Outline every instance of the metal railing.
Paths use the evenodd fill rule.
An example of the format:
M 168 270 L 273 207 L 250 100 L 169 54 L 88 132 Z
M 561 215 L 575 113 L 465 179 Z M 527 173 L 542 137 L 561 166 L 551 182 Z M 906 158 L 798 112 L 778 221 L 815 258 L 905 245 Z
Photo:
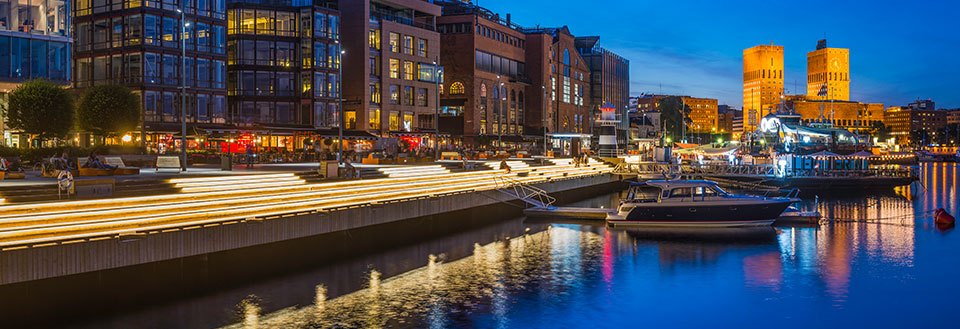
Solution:
M 506 175 L 498 175 L 494 177 L 497 191 L 515 197 L 522 201 L 535 207 L 547 208 L 556 202 L 556 198 L 552 197 L 544 190 L 513 178 Z

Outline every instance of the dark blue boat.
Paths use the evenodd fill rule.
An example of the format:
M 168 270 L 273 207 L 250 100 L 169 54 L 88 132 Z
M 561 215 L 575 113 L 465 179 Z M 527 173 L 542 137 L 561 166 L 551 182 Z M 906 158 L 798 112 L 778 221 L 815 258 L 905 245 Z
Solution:
M 778 197 L 765 197 L 729 194 L 714 182 L 705 180 L 654 180 L 633 184 L 629 189 L 627 198 L 621 202 L 617 213 L 609 215 L 606 222 L 615 226 L 697 227 L 736 227 L 767 226 L 772 224 L 795 199 Z

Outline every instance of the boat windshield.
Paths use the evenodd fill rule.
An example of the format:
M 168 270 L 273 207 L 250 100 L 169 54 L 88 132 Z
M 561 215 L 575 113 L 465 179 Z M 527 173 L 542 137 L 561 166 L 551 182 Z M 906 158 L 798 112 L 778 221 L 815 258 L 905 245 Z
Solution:
M 629 189 L 627 195 L 626 200 L 635 201 L 656 201 L 660 193 L 660 189 L 656 187 L 650 186 L 636 186 Z
M 712 189 L 720 196 L 727 196 L 729 193 L 722 189 L 721 187 L 715 185 L 710 187 Z

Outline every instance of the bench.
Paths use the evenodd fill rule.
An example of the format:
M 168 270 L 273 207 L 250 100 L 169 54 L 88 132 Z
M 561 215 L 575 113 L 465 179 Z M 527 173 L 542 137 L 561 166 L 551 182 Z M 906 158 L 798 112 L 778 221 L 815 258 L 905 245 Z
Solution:
M 461 155 L 457 152 L 441 152 L 441 156 L 440 160 L 461 160 Z
M 140 168 L 136 167 L 132 167 L 126 166 L 121 157 L 104 157 L 106 164 L 112 166 L 116 167 L 114 174 L 118 175 L 138 175 L 140 172 Z
M 181 164 L 179 156 L 157 156 L 156 165 L 156 171 L 158 172 L 162 169 L 176 169 L 179 173 L 181 170 Z
M 78 158 L 78 176 L 84 177 L 99 176 L 110 176 L 114 175 L 114 170 L 112 169 L 88 168 L 84 167 L 87 162 L 87 158 Z

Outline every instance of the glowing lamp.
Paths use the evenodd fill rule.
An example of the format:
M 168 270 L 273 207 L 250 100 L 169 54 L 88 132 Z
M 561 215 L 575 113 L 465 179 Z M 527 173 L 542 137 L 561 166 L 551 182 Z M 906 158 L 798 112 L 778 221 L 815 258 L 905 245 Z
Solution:
M 132 136 L 130 134 L 126 134 L 122 136 L 121 139 L 123 142 L 128 143 L 132 141 Z

